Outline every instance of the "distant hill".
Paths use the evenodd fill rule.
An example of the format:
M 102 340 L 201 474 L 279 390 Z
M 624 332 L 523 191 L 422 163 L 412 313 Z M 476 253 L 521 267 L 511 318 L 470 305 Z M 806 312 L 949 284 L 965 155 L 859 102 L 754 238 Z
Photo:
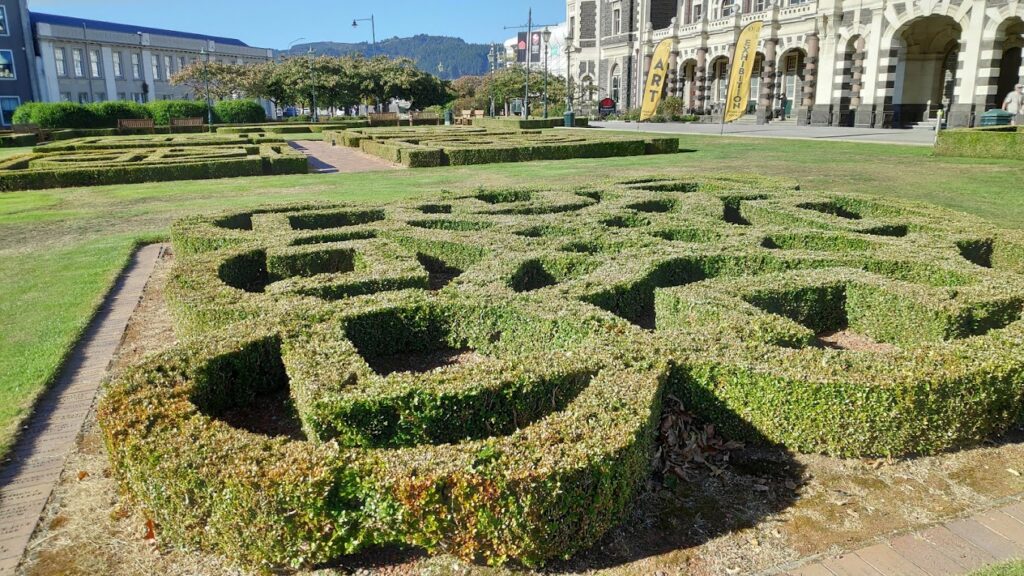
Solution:
M 459 38 L 427 35 L 418 35 L 410 38 L 392 38 L 378 41 L 375 52 L 370 42 L 355 43 L 317 42 L 296 45 L 282 54 L 298 55 L 307 52 L 311 45 L 314 52 L 321 55 L 338 56 L 360 54 L 371 56 L 380 54 L 392 57 L 407 57 L 415 61 L 420 69 L 446 79 L 453 79 L 468 75 L 482 75 L 488 72 L 488 56 L 490 44 L 470 44 Z

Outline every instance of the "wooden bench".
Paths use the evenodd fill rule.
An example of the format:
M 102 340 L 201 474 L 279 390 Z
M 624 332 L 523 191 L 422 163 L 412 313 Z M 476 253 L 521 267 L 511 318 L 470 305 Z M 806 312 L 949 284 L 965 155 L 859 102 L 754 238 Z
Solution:
M 389 112 L 385 113 L 370 113 L 368 116 L 369 122 L 371 126 L 392 123 L 399 127 L 400 123 L 400 117 L 398 113 Z
M 435 112 L 414 112 L 410 114 L 410 125 L 414 125 L 417 123 L 424 124 L 430 122 L 440 125 L 441 123 L 441 116 Z
M 118 119 L 117 126 L 118 131 L 145 131 L 151 133 L 155 132 L 155 124 L 153 119 Z
M 190 117 L 186 118 L 170 118 L 170 125 L 172 128 L 179 127 L 200 127 L 204 125 L 204 119 L 201 117 Z

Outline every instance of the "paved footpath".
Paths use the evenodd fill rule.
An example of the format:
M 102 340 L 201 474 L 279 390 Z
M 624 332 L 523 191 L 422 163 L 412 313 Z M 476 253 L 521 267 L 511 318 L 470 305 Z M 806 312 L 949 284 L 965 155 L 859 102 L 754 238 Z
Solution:
M 66 456 L 74 450 L 77 437 L 91 408 L 100 384 L 119 346 L 130 318 L 140 300 L 145 286 L 166 244 L 147 245 L 137 251 L 127 269 L 121 274 L 65 363 L 56 383 L 41 398 L 17 441 L 7 462 L 0 466 L 0 576 L 6 576 L 14 573 L 49 497 L 60 476 Z
M 916 532 L 902 535 L 885 542 L 878 543 L 846 554 L 775 573 L 791 576 L 940 576 L 965 575 L 983 567 L 1015 559 L 1024 559 L 1024 502 L 1016 502 Z
M 329 142 L 312 140 L 289 141 L 289 143 L 293 148 L 302 152 L 308 157 L 312 171 L 318 173 L 349 173 L 400 169 L 400 167 L 382 159 L 362 153 L 357 149 L 344 146 L 332 146 Z
M 724 136 L 819 140 L 927 146 L 933 146 L 935 135 L 933 131 L 909 129 L 884 129 L 802 126 L 779 124 L 758 125 L 754 124 L 729 124 L 724 127 Z M 723 128 L 718 124 L 682 123 L 651 123 L 640 125 L 640 131 L 660 133 L 706 135 L 718 136 Z M 632 131 L 637 131 L 638 123 L 615 122 L 592 122 L 592 126 L 599 128 Z

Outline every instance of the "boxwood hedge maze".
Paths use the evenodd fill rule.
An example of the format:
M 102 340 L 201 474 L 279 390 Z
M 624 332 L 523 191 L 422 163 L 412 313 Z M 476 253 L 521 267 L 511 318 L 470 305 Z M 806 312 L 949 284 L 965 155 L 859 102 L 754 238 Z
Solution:
M 678 138 L 644 135 L 628 136 L 579 131 L 547 130 L 505 130 L 472 126 L 468 127 L 392 127 L 353 129 L 341 131 L 325 131 L 325 138 L 334 144 L 360 148 L 364 152 L 410 167 L 425 167 L 583 158 L 595 158 L 652 154 L 675 153 L 679 151 Z
M 534 566 L 584 550 L 621 519 L 648 474 L 662 399 L 673 394 L 732 439 L 776 443 L 794 451 L 842 456 L 902 456 L 939 453 L 998 435 L 1021 420 L 1024 388 L 1024 237 L 965 216 L 919 205 L 800 191 L 784 182 L 727 176 L 689 179 L 654 178 L 560 190 L 486 189 L 385 206 L 293 205 L 183 220 L 172 228 L 177 259 L 166 294 L 184 343 L 129 370 L 112 383 L 97 412 L 115 471 L 126 490 L 149 509 L 171 541 L 215 551 L 257 567 L 315 565 L 375 544 L 401 543 L 484 562 Z
M 0 191 L 177 180 L 302 173 L 308 172 L 307 158 L 301 153 L 292 149 L 279 137 L 261 134 L 219 135 L 189 134 L 79 138 L 34 147 L 32 153 L 13 156 L 0 162 Z

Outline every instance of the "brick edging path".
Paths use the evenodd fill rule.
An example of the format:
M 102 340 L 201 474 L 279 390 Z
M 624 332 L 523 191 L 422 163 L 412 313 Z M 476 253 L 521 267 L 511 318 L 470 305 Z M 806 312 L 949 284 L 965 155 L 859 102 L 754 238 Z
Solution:
M 121 273 L 62 367 L 56 383 L 43 394 L 20 434 L 6 462 L 0 466 L 0 576 L 6 576 L 14 573 L 52 491 L 60 477 L 65 459 L 74 449 L 77 437 L 92 406 L 101 382 L 119 346 L 129 321 L 142 296 L 144 288 L 166 246 L 162 244 L 146 245 L 134 253 L 128 267 Z

